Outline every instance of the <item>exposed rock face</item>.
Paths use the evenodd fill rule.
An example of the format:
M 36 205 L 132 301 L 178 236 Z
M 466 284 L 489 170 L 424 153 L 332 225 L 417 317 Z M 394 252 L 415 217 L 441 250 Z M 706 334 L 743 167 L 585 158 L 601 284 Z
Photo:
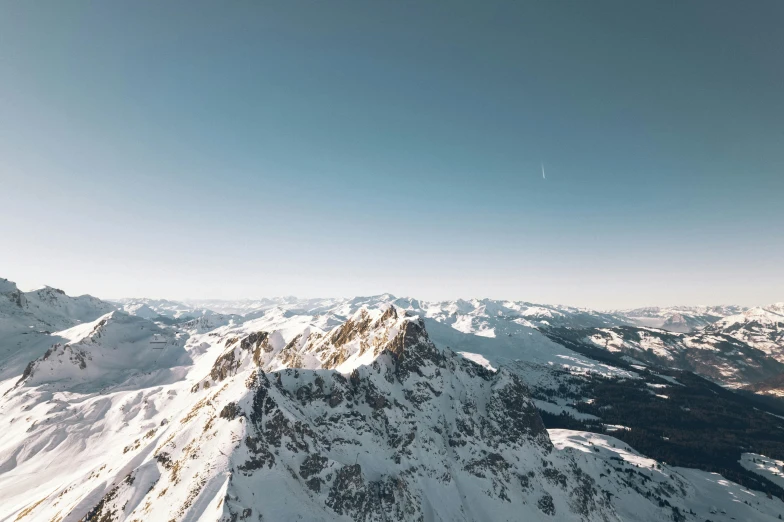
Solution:
M 269 333 L 261 331 L 251 334 L 240 342 L 240 348 L 244 350 L 252 350 L 253 354 L 253 360 L 256 365 L 260 364 L 262 352 L 270 352 L 272 349 L 269 343 Z
M 345 517 L 357 521 L 426 520 L 436 511 L 443 520 L 482 520 L 490 512 L 517 514 L 520 506 L 547 513 L 563 513 L 566 519 L 606 519 L 614 514 L 600 492 L 552 452 L 552 444 L 522 381 L 507 370 L 494 373 L 449 351 L 442 352 L 432 344 L 420 319 L 387 312 L 377 319 L 365 317 L 327 337 L 330 347 L 340 349 L 352 342 L 375 340 L 377 355 L 371 364 L 355 367 L 348 378 L 335 371 L 288 368 L 271 374 L 252 366 L 236 365 L 227 351 L 219 359 L 225 383 L 216 390 L 208 389 L 207 394 L 179 423 L 181 427 L 151 455 L 161 476 L 144 498 L 165 499 L 181 482 L 198 485 L 204 476 L 203 462 L 222 461 L 228 479 L 221 508 L 223 520 L 240 520 L 244 513 L 276 519 L 258 492 L 265 488 L 301 492 L 289 513 L 309 520 Z M 123 502 L 135 494 L 133 484 L 126 484 L 103 500 L 98 511 L 126 518 L 154 516 L 166 502 L 158 501 L 145 511 L 141 501 L 123 511 Z M 230 343 L 246 352 L 258 345 L 264 334 Z M 240 381 L 228 371 L 241 368 L 251 373 Z M 565 499 L 579 496 L 588 500 L 577 503 Z M 379 330 L 391 332 L 383 344 Z
M 215 361 L 208 377 L 203 380 L 193 388 L 193 391 L 220 383 L 230 376 L 236 375 L 241 368 L 245 369 L 251 366 L 258 366 L 262 364 L 263 354 L 271 352 L 273 349 L 270 344 L 270 336 L 268 332 L 258 331 L 249 334 L 243 338 L 233 337 L 226 340 L 225 344 L 228 348 Z
M 358 318 L 350 318 L 330 336 L 330 340 L 333 346 L 339 348 L 366 333 L 371 324 L 372 319 L 366 310 L 362 309 Z
M 403 377 L 411 372 L 419 372 L 419 367 L 426 361 L 439 365 L 443 356 L 427 337 L 423 321 L 417 317 L 408 316 L 391 305 L 382 311 L 361 309 L 351 318 L 325 335 L 308 329 L 292 338 L 288 343 L 275 345 L 270 332 L 260 331 L 241 337 L 232 337 L 226 340 L 226 349 L 217 359 L 208 380 L 202 382 L 199 386 L 212 386 L 222 381 L 228 376 L 249 367 L 258 367 L 265 371 L 281 368 L 341 369 L 345 372 L 361 363 L 372 363 L 376 357 L 386 352 L 397 361 L 396 369 Z M 420 344 L 422 349 L 404 352 L 403 347 Z

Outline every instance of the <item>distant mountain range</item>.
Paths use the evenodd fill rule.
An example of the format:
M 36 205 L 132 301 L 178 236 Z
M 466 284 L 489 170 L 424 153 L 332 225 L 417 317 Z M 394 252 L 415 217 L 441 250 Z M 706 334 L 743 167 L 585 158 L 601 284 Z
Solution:
M 0 416 L 8 422 L 0 434 L 0 520 L 117 520 L 352 520 L 589 520 L 777 520 L 784 511 L 784 491 L 776 464 L 784 459 L 784 402 L 780 399 L 784 369 L 784 306 L 657 308 L 604 312 L 569 307 L 483 299 L 430 302 L 385 295 L 346 299 L 277 299 L 188 302 L 135 298 L 110 303 L 89 296 L 71 297 L 53 288 L 21 293 L 13 283 L 0 278 Z
M 289 297 L 237 301 L 201 300 L 184 303 L 164 300 L 130 299 L 118 301 L 126 312 L 148 318 L 163 317 L 177 320 L 218 315 L 247 320 L 270 313 L 331 315 L 331 321 L 321 320 L 321 327 L 335 326 L 346 317 L 346 312 L 361 303 L 377 306 L 391 304 L 446 324 L 459 331 L 485 337 L 514 334 L 516 326 L 526 326 L 542 331 L 564 328 L 580 331 L 595 345 L 644 361 L 696 372 L 721 384 L 736 387 L 749 386 L 784 373 L 784 303 L 752 308 L 732 306 L 652 307 L 607 312 L 557 305 L 547 305 L 524 302 L 482 299 L 429 302 L 385 294 L 380 296 L 348 299 L 300 299 Z
M 634 325 L 653 327 L 675 332 L 686 333 L 690 332 L 713 323 L 725 317 L 736 315 L 746 310 L 746 307 L 732 306 L 683 306 L 679 307 L 649 307 L 617 311 L 616 313 L 624 317 Z

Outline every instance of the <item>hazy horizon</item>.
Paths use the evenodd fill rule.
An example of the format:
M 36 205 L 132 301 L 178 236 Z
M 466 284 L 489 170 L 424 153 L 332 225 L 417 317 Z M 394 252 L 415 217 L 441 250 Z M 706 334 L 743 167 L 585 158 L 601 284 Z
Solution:
M 397 299 L 416 299 L 421 301 L 434 302 L 452 301 L 460 299 L 468 301 L 473 299 L 482 300 L 487 299 L 499 301 L 512 301 L 554 306 L 569 306 L 577 308 L 585 308 L 605 312 L 653 307 L 665 308 L 670 307 L 726 306 L 763 307 L 784 302 L 780 300 L 761 303 L 720 302 L 714 303 L 650 303 L 632 306 L 616 307 L 594 307 L 565 302 L 540 301 L 523 298 L 509 298 L 502 296 L 462 296 L 447 298 L 437 298 L 429 299 L 414 295 L 401 295 L 390 292 L 382 292 L 367 294 L 341 295 L 297 295 L 289 294 L 228 297 L 193 297 L 189 296 L 179 297 L 156 295 L 103 296 L 88 292 L 70 292 L 65 289 L 53 284 L 29 285 L 23 285 L 10 278 L 0 275 L 0 277 L 16 283 L 18 288 L 25 292 L 31 292 L 48 286 L 62 290 L 70 296 L 89 295 L 106 301 L 115 302 L 130 299 L 144 299 L 178 301 L 184 304 L 191 303 L 201 303 L 209 301 L 231 302 L 286 298 L 298 299 L 345 299 L 389 295 Z
M 233 299 L 259 295 L 348 296 L 389 293 L 427 300 L 488 297 L 602 309 L 723 303 L 753 306 L 784 301 L 784 130 L 783 3 L 765 0 L 749 4 L 721 0 L 680 3 L 576 2 L 325 3 L 283 4 L 142 3 L 133 5 L 15 2 L 0 6 L 0 275 L 27 287 L 48 284 L 74 295 Z

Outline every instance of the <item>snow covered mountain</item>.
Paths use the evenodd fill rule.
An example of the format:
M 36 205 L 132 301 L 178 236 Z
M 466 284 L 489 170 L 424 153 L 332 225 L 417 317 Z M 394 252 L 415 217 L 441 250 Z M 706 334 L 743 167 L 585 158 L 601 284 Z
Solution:
M 762 351 L 781 362 L 784 362 L 784 303 L 779 303 L 764 307 L 756 307 L 739 314 L 726 317 L 706 328 L 705 333 L 711 333 L 729 335 Z
M 219 313 L 231 315 L 232 314 L 241 315 L 258 314 L 277 307 L 285 309 L 309 310 L 328 309 L 334 307 L 337 303 L 347 300 L 337 299 L 301 299 L 291 296 L 285 297 L 233 300 L 199 299 L 185 300 L 190 307 L 208 309 Z
M 624 316 L 616 314 L 559 305 L 546 305 L 517 301 L 511 301 L 480 299 L 431 302 L 408 298 L 397 298 L 389 293 L 383 295 L 345 299 L 316 298 L 312 299 L 298 299 L 294 297 L 286 297 L 267 299 L 231 301 L 211 300 L 193 300 L 188 303 L 193 306 L 201 306 L 222 313 L 230 314 L 253 315 L 276 308 L 290 311 L 315 314 L 324 313 L 351 314 L 361 305 L 376 306 L 384 304 L 394 304 L 404 309 L 420 311 L 443 322 L 457 323 L 461 321 L 466 322 L 465 328 L 474 329 L 484 327 L 489 329 L 500 320 L 528 321 L 532 324 L 564 326 L 602 326 L 620 324 L 631 324 Z
M 614 312 L 628 320 L 630 324 L 683 333 L 688 333 L 713 323 L 725 317 L 740 313 L 746 308 L 735 306 L 676 306 L 674 307 L 648 307 L 626 310 L 621 310 Z
M 691 371 L 709 378 L 726 386 L 739 387 L 762 381 L 784 373 L 784 362 L 770 353 L 740 339 L 729 332 L 706 329 L 689 334 L 671 332 L 662 329 L 627 327 L 608 328 L 583 330 L 582 334 L 596 346 L 609 351 L 626 355 L 634 361 Z M 780 348 L 784 348 L 784 343 L 780 343 Z
M 719 389 L 692 374 L 671 372 L 627 360 L 580 337 L 566 338 L 561 333 L 624 327 L 623 317 L 584 310 L 485 300 L 428 303 L 386 295 L 348 299 L 282 301 L 238 315 L 215 313 L 166 323 L 153 302 L 122 311 L 100 306 L 56 333 L 13 337 L 28 362 L 0 382 L 0 415 L 8 424 L 0 433 L 0 520 L 222 520 L 722 520 L 776 520 L 784 510 L 784 490 L 745 463 L 742 453 L 784 459 L 782 444 L 774 442 L 781 420 L 764 409 L 746 407 L 745 398 Z M 711 408 L 719 424 L 727 424 L 727 446 L 705 456 L 719 464 L 692 459 L 690 467 L 721 471 L 747 488 L 714 473 L 664 464 L 634 450 L 644 449 L 682 463 L 677 450 L 700 435 L 680 438 L 690 419 Z M 0 321 L 24 324 L 20 293 L 5 281 L 0 298 Z M 698 425 L 724 439 L 711 420 Z M 145 306 L 157 314 L 131 314 Z M 743 421 L 729 421 L 729 415 L 748 415 Z M 579 430 L 556 425 L 579 422 Z M 669 422 L 680 415 L 684 425 Z
M 127 379 L 140 373 L 159 372 L 163 369 L 187 364 L 189 359 L 182 345 L 183 334 L 164 329 L 145 319 L 114 310 L 90 323 L 86 323 L 58 333 L 69 342 L 55 344 L 41 357 L 30 362 L 17 385 L 32 386 L 50 383 L 49 390 L 73 390 L 86 387 L 91 391 L 99 390 L 107 386 L 125 383 Z
M 722 384 L 734 387 L 748 387 L 753 384 L 775 378 L 784 372 L 784 305 L 778 304 L 767 307 L 760 307 L 749 309 L 739 314 L 727 316 L 688 333 L 681 333 L 648 327 L 616 326 L 609 328 L 584 329 L 582 335 L 596 346 L 625 355 L 641 362 L 662 365 L 692 371 Z
M 0 279 L 0 380 L 18 375 L 32 359 L 42 354 L 53 344 L 65 340 L 58 335 L 59 331 L 67 329 L 79 324 L 92 321 L 116 308 L 113 304 L 88 296 L 70 297 L 60 290 L 49 287 L 30 292 L 23 292 L 18 289 L 16 284 L 6 279 Z
M 18 327 L 31 329 L 46 328 L 50 331 L 58 330 L 83 322 L 93 320 L 98 316 L 117 308 L 114 305 L 88 295 L 76 297 L 68 296 L 61 290 L 50 287 L 46 287 L 30 292 L 23 292 L 18 289 L 16 284 L 6 279 L 0 279 L 0 309 L 6 328 L 1 334 L 6 335 Z M 27 322 L 34 324 L 23 324 Z
M 125 313 L 149 319 L 157 319 L 166 318 L 176 320 L 188 320 L 206 316 L 221 315 L 220 313 L 207 308 L 170 300 L 162 299 L 134 298 L 123 298 L 115 301 Z

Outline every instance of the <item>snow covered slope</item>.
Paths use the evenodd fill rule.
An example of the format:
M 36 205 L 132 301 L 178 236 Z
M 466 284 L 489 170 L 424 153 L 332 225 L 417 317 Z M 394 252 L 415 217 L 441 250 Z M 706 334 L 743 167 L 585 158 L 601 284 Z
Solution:
M 702 330 L 688 334 L 671 332 L 659 329 L 622 326 L 618 327 L 587 330 L 582 331 L 582 335 L 594 345 L 615 353 L 620 353 L 646 364 L 652 364 L 692 371 L 727 386 L 738 387 L 764 381 L 784 373 L 784 363 L 770 354 L 726 332 Z
M 71 297 L 66 295 L 60 290 L 48 287 L 27 293 L 20 291 L 13 282 L 0 278 L 0 390 L 4 379 L 18 377 L 29 362 L 43 353 L 54 343 L 67 340 L 59 336 L 58 332 L 82 323 L 89 322 L 115 309 L 114 305 L 89 296 Z
M 606 490 L 616 492 L 613 504 L 622 520 L 657 520 L 661 515 L 661 509 L 657 504 L 669 505 L 673 520 L 778 520 L 782 507 L 781 503 L 770 502 L 762 495 L 740 487 L 719 475 L 686 468 L 671 467 L 640 455 L 625 443 L 610 436 L 577 431 L 556 429 L 548 431 L 555 448 L 573 456 L 579 468 L 596 479 L 596 484 Z M 639 502 L 638 491 L 648 491 L 647 502 Z
M 23 330 L 44 331 L 50 332 L 67 328 L 80 323 L 92 320 L 117 308 L 113 305 L 88 295 L 76 297 L 67 296 L 63 291 L 49 287 L 29 292 L 21 292 L 14 283 L 5 279 L 0 279 L 0 335 L 6 337 Z
M 784 363 L 784 302 L 765 307 L 756 307 L 739 314 L 727 317 L 706 328 L 704 332 L 728 335 L 760 350 Z
M 41 289 L 25 293 L 24 297 L 26 301 L 24 308 L 32 315 L 48 325 L 54 330 L 58 330 L 69 327 L 74 324 L 93 320 L 96 316 L 110 312 L 116 308 L 112 304 L 88 295 L 73 297 L 68 296 L 61 290 L 50 287 L 46 287 Z
M 784 304 L 775 304 L 770 306 L 752 308 L 738 314 L 726 316 L 689 333 L 677 333 L 654 328 L 622 326 L 584 330 L 584 336 L 594 344 L 613 352 L 619 352 L 643 362 L 657 364 L 696 372 L 722 384 L 734 387 L 747 387 L 770 380 L 774 382 L 784 373 Z M 731 311 L 731 307 L 722 307 L 721 312 Z
M 772 459 L 763 455 L 751 453 L 744 453 L 741 458 L 741 466 L 763 476 L 784 488 L 784 461 L 780 460 Z
M 189 359 L 183 347 L 182 335 L 159 327 L 148 320 L 114 310 L 93 322 L 81 325 L 60 333 L 61 337 L 70 338 L 69 342 L 55 344 L 41 357 L 31 362 L 24 371 L 20 384 L 27 386 L 51 384 L 50 388 L 61 390 L 85 389 L 98 390 L 106 386 L 122 383 L 133 374 L 159 372 L 164 369 L 187 364 Z

